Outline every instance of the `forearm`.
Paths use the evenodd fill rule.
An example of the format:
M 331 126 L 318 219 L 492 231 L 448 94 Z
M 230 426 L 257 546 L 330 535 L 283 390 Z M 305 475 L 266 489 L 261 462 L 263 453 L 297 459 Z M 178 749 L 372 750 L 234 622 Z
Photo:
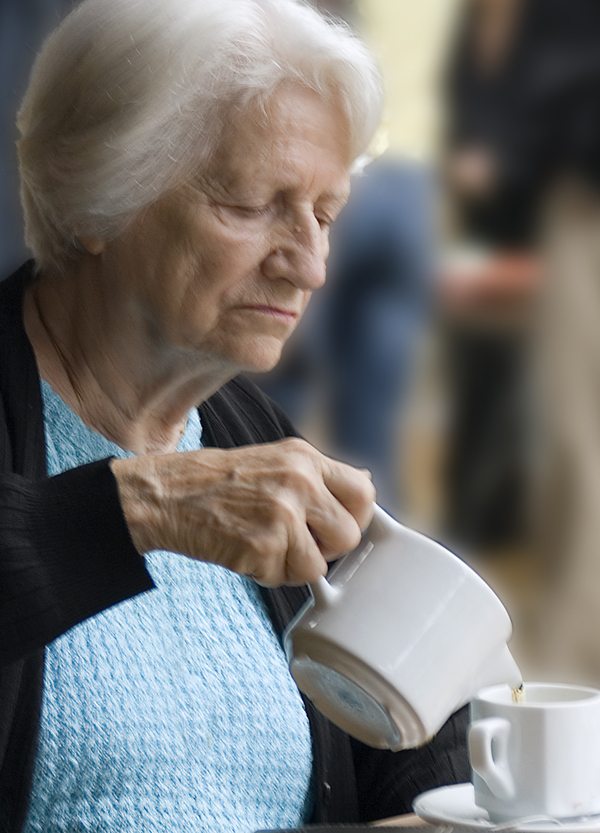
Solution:
M 11 474 L 0 476 L 0 664 L 9 663 L 46 644 L 79 622 L 116 603 L 153 587 L 143 559 L 135 549 L 121 510 L 116 484 L 107 459 L 51 478 L 35 481 Z

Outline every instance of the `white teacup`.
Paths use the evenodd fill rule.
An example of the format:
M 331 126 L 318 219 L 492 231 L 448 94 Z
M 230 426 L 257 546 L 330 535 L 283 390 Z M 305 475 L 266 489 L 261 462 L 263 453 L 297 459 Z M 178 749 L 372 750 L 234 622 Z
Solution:
M 473 570 L 438 543 L 398 523 L 378 507 L 360 546 L 340 561 L 330 576 L 312 587 L 314 596 L 289 625 L 283 638 L 292 673 L 299 687 L 327 717 L 350 734 L 372 746 L 397 750 L 421 745 L 431 738 L 453 711 L 466 704 L 481 687 L 504 681 L 518 686 L 522 677 L 506 646 L 512 628 L 508 614 L 495 594 Z
M 600 813 L 600 691 L 585 686 L 545 683 L 526 683 L 522 702 L 514 702 L 510 687 L 501 685 L 483 689 L 471 703 L 471 724 L 469 732 L 469 753 L 472 769 L 476 805 L 488 811 L 491 820 L 497 822 L 537 815 L 563 819 Z

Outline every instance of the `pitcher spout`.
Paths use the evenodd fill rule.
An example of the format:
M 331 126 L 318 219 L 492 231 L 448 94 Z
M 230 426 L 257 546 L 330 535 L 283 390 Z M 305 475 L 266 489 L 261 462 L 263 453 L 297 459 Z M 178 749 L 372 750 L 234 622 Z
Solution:
M 488 659 L 476 672 L 469 684 L 472 688 L 464 702 L 470 701 L 478 691 L 488 686 L 504 683 L 515 689 L 519 688 L 523 682 L 523 676 L 507 645 L 505 644 Z

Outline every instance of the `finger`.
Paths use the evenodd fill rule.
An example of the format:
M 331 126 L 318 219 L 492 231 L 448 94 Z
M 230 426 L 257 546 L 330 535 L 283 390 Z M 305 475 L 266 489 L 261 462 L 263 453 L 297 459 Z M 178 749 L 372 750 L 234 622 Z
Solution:
M 290 530 L 289 548 L 286 555 L 284 583 L 288 585 L 297 585 L 314 582 L 327 573 L 327 562 L 311 532 L 305 522 L 301 521 Z
M 372 519 L 376 494 L 371 478 L 363 471 L 341 462 L 322 456 L 322 472 L 323 480 L 327 488 L 336 499 L 351 514 L 358 524 L 361 530 L 366 529 Z
M 306 509 L 306 523 L 307 527 L 317 543 L 319 550 L 326 559 L 331 560 L 355 548 L 361 540 L 361 530 L 357 521 L 353 516 L 324 486 L 318 500 Z
M 327 573 L 327 563 L 306 525 L 304 513 L 293 508 L 291 504 L 287 504 L 289 511 L 279 532 L 284 532 L 285 543 L 282 547 L 279 542 L 274 546 L 266 546 L 263 553 L 251 560 L 253 565 L 245 570 L 259 585 L 267 587 L 275 587 L 283 585 L 300 585 L 313 582 Z M 280 541 L 280 533 L 272 536 L 266 536 L 264 540 Z

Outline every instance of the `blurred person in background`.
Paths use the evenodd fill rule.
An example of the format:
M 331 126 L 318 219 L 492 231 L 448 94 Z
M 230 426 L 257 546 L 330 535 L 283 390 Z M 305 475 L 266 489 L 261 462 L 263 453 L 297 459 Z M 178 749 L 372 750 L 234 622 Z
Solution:
M 532 148 L 531 166 L 540 166 L 546 189 L 540 238 L 543 257 L 543 279 L 534 322 L 532 366 L 536 432 L 533 446 L 536 552 L 547 580 L 547 592 L 540 597 L 538 615 L 540 666 L 543 672 L 600 686 L 600 201 L 600 5 L 595 1 L 539 0 L 535 5 L 539 35 L 538 57 L 525 89 Z
M 367 473 L 330 458 L 297 437 L 287 417 L 242 374 L 272 369 L 314 292 L 324 284 L 329 228 L 348 197 L 351 163 L 368 146 L 381 114 L 381 87 L 374 61 L 357 37 L 296 0 L 86 0 L 49 36 L 36 61 L 18 116 L 20 177 L 30 259 L 0 285 L 0 823 L 3 833 L 67 833 L 74 830 L 221 832 L 299 826 L 309 821 L 349 822 L 408 812 L 417 793 L 438 785 L 466 780 L 465 709 L 455 715 L 427 746 L 395 754 L 365 747 L 328 723 L 300 693 L 291 677 L 281 642 L 282 631 L 310 595 L 306 584 L 326 574 L 328 562 L 357 545 L 372 514 L 375 491 Z
M 444 264 L 441 287 L 445 326 L 445 363 L 450 401 L 450 422 L 444 480 L 445 532 L 454 541 L 479 553 L 523 543 L 526 517 L 526 455 L 527 429 L 525 365 L 526 311 L 536 280 L 535 232 L 540 173 L 523 159 L 526 126 L 518 118 L 519 96 L 532 59 L 530 7 L 528 0 L 467 0 L 463 3 L 445 77 L 446 142 L 443 166 L 455 250 Z
M 359 171 L 355 174 L 351 197 L 332 230 L 327 286 L 293 337 L 275 374 L 260 380 L 260 384 L 307 431 L 324 428 L 326 446 L 333 453 L 371 470 L 381 503 L 395 514 L 402 503 L 400 425 L 410 392 L 416 353 L 431 309 L 436 241 L 434 226 L 435 187 L 431 173 L 421 166 L 387 153 L 375 159 L 367 153 L 362 157 Z M 359 11 L 354 0 L 318 0 L 315 4 L 325 13 L 341 17 L 355 28 L 360 25 Z
M 447 174 L 463 222 L 476 243 L 484 244 L 484 256 L 465 269 L 447 273 L 444 292 L 447 307 L 461 321 L 477 322 L 476 335 L 459 333 L 454 364 L 463 419 L 448 475 L 450 505 L 480 542 L 480 523 L 488 518 L 491 505 L 503 531 L 515 532 L 532 507 L 532 543 L 542 580 L 530 602 L 535 619 L 532 664 L 541 674 L 600 684 L 600 368 L 600 5 L 596 0 L 472 0 L 467 4 L 449 83 L 451 112 L 459 115 L 457 127 L 451 120 Z M 487 330 L 506 310 L 519 312 L 516 334 L 510 331 L 507 345 L 501 341 L 502 364 L 486 357 Z M 496 498 L 486 505 L 490 487 L 496 481 Z M 462 469 L 470 474 L 471 487 L 465 490 Z M 524 502 L 524 483 L 530 491 Z

